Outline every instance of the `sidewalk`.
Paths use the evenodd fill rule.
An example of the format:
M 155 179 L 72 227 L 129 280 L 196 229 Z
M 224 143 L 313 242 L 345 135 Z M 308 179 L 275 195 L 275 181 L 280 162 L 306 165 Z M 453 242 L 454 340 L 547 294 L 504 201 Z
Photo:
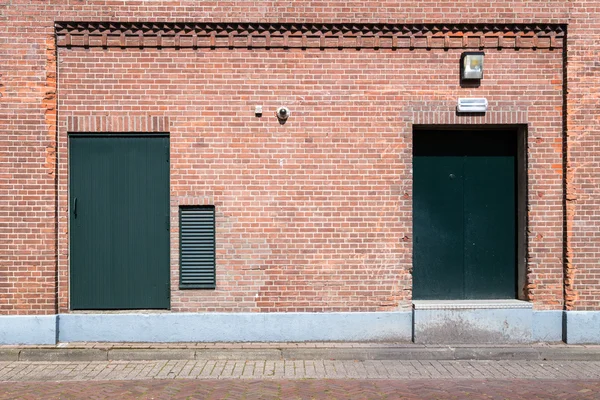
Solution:
M 87 343 L 61 343 L 57 345 L 37 346 L 0 346 L 0 361 L 8 362 L 21 361 L 63 361 L 67 362 L 84 361 L 125 361 L 148 360 L 256 360 L 286 361 L 303 360 L 355 360 L 359 361 L 376 360 L 510 360 L 537 361 L 600 361 L 600 345 L 589 345 L 542 344 L 517 346 L 511 345 L 461 345 L 447 346 L 420 345 L 401 343 L 221 343 Z
M 0 381 L 22 382 L 57 381 L 103 381 L 126 380 L 187 379 L 248 379 L 253 380 L 274 379 L 278 380 L 317 379 L 374 379 L 378 380 L 411 379 L 519 379 L 542 380 L 600 380 L 600 361 L 463 361 L 369 360 L 363 361 L 319 360 L 199 360 L 105 361 L 81 362 L 0 362 Z
M 0 356 L 14 359 L 0 362 L 0 399 L 27 398 L 104 398 L 117 399 L 140 398 L 212 398 L 216 399 L 247 398 L 277 399 L 326 398 L 336 399 L 471 398 L 475 399 L 506 398 L 516 399 L 553 398 L 597 399 L 600 392 L 600 346 L 539 345 L 531 346 L 427 346 L 393 343 L 189 343 L 163 344 L 137 343 L 64 343 L 56 346 L 0 346 Z

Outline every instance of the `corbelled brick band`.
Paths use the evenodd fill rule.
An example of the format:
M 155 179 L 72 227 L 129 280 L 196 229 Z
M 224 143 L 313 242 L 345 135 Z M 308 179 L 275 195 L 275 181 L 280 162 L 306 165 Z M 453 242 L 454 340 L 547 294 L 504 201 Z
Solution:
M 357 49 L 440 48 L 446 49 L 455 48 L 490 48 L 499 49 L 506 48 L 521 49 L 552 48 L 562 47 L 565 30 L 562 25 L 518 24 L 511 25 L 501 24 L 478 25 L 468 24 L 457 25 L 449 24 L 307 24 L 241 23 L 177 23 L 57 22 L 56 26 L 58 47 L 96 47 L 143 48 L 147 47 L 166 48 L 319 48 Z

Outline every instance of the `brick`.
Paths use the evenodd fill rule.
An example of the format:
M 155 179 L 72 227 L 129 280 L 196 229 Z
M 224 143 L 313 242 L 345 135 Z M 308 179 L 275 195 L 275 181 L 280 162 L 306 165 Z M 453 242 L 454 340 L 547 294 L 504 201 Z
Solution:
M 529 183 L 527 297 L 539 309 L 599 310 L 600 306 L 599 231 L 598 100 L 598 0 L 562 1 L 456 2 L 449 8 L 442 2 L 404 2 L 401 8 L 388 2 L 324 2 L 322 7 L 306 7 L 304 2 L 292 1 L 284 8 L 265 7 L 263 2 L 249 2 L 141 1 L 91 1 L 75 6 L 64 0 L 49 3 L 15 0 L 3 7 L 4 28 L 0 33 L 0 197 L 0 265 L 0 314 L 49 314 L 68 311 L 68 184 L 67 131 L 169 131 L 171 139 L 171 263 L 172 311 L 263 312 L 383 311 L 409 306 L 411 299 L 412 237 L 411 124 L 528 124 Z M 152 42 L 144 36 L 61 36 L 56 48 L 54 21 L 134 21 L 195 21 L 219 24 L 228 22 L 294 24 L 340 21 L 350 24 L 441 23 L 490 24 L 553 24 L 569 31 L 565 44 L 558 33 L 521 32 L 457 37 L 447 34 L 377 39 L 368 35 L 300 36 L 255 35 L 241 39 L 209 34 L 204 39 L 165 34 Z M 217 208 L 217 291 L 178 291 L 177 207 L 183 204 L 215 204 Z M 484 45 L 487 69 L 480 88 L 459 87 L 458 62 L 463 47 Z M 453 111 L 458 96 L 482 96 L 490 100 L 490 112 L 484 117 L 457 118 Z M 288 123 L 280 126 L 273 113 L 283 104 L 293 111 Z M 255 105 L 263 105 L 263 117 L 254 117 Z

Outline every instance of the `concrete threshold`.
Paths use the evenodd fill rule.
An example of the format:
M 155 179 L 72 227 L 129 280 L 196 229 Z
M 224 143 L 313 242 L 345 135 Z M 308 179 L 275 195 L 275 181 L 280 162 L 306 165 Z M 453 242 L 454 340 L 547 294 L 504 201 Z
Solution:
M 99 343 L 62 343 L 56 346 L 0 346 L 0 361 L 47 362 L 167 360 L 344 360 L 466 360 L 575 361 L 600 361 L 600 346 L 566 345 L 515 345 L 511 346 L 485 345 L 472 346 L 468 345 L 445 346 L 387 343 L 277 343 L 270 344 L 260 343 L 251 344 L 243 343 L 191 343 L 185 344 L 125 343 L 121 344 Z

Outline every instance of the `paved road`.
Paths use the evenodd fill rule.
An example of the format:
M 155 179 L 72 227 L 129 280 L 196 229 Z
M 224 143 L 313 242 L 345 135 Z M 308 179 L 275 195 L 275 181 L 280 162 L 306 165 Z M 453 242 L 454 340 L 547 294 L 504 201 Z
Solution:
M 445 379 L 413 380 L 259 380 L 234 379 L 210 380 L 143 380 L 92 382 L 32 382 L 0 383 L 0 399 L 76 399 L 85 398 L 108 399 L 280 399 L 288 400 L 301 399 L 493 399 L 598 399 L 600 395 L 600 382 L 596 380 L 462 380 Z

